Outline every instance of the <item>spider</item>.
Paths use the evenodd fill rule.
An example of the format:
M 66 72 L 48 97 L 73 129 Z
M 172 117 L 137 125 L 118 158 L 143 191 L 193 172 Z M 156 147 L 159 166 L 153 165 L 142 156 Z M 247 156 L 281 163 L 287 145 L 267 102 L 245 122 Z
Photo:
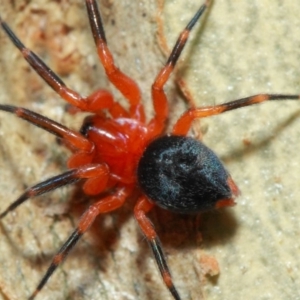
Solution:
M 175 300 L 181 299 L 172 279 L 161 244 L 153 226 L 146 215 L 155 205 L 177 213 L 190 213 L 206 211 L 234 205 L 234 199 L 240 192 L 231 177 L 215 154 L 200 141 L 187 136 L 192 123 L 195 119 L 207 117 L 246 106 L 274 100 L 299 100 L 299 95 L 263 94 L 248 97 L 219 105 L 188 109 L 178 120 L 169 134 L 165 134 L 166 122 L 168 115 L 168 103 L 164 90 L 164 86 L 173 70 L 189 36 L 190 31 L 209 5 L 209 0 L 202 5 L 180 35 L 165 65 L 155 79 L 151 90 L 155 116 L 147 123 L 139 89 L 136 83 L 116 67 L 107 44 L 101 18 L 95 0 L 86 0 L 88 15 L 99 58 L 109 79 L 123 95 L 129 104 L 129 110 L 125 109 L 113 99 L 110 93 L 104 90 L 98 90 L 87 97 L 83 97 L 66 86 L 61 79 L 32 52 L 24 46 L 4 21 L 0 18 L 2 28 L 27 61 L 46 83 L 77 111 L 83 111 L 91 113 L 84 121 L 78 132 L 70 129 L 41 115 L 23 108 L 1 104 L 0 109 L 13 114 L 55 135 L 62 140 L 65 145 L 73 151 L 68 161 L 69 171 L 37 184 L 27 190 L 0 215 L 1 219 L 28 199 L 69 184 L 84 180 L 83 191 L 90 196 L 99 195 L 99 199 L 83 214 L 76 229 L 54 257 L 46 273 L 29 299 L 33 299 L 42 289 L 58 266 L 62 263 L 70 251 L 99 215 L 112 211 L 122 206 L 137 188 L 140 194 L 134 209 L 134 214 L 141 229 L 152 250 L 163 281 Z

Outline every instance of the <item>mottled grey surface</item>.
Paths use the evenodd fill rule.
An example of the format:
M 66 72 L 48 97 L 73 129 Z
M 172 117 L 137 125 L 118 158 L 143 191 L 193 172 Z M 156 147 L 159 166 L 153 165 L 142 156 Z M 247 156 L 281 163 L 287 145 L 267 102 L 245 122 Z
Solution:
M 299 223 L 300 209 L 298 140 L 300 128 L 300 107 L 298 103 L 279 102 L 244 109 L 207 119 L 195 125 L 195 133 L 204 132 L 204 142 L 223 159 L 242 193 L 234 209 L 203 215 L 197 224 L 198 218 L 177 216 L 156 210 L 151 216 L 165 246 L 175 282 L 183 299 L 300 299 L 299 290 Z M 300 3 L 292 0 L 280 1 L 251 1 L 215 0 L 203 25 L 194 32 L 194 38 L 181 62 L 181 71 L 198 105 L 220 103 L 262 92 L 296 93 L 300 91 L 300 55 L 299 16 Z M 41 299 L 172 299 L 162 284 L 150 252 L 132 217 L 133 203 L 128 202 L 122 210 L 102 219 L 76 248 L 61 270 L 57 271 L 41 295 Z M 24 299 L 35 287 L 49 263 L 50 259 L 74 227 L 85 205 L 80 196 L 71 201 L 69 192 L 64 190 L 30 202 L 6 218 L 0 228 L 0 299 Z M 14 8 L 9 0 L 0 2 L 0 13 L 27 45 L 34 49 L 60 74 L 68 85 L 86 95 L 98 86 L 110 88 L 97 61 L 89 30 L 82 1 L 49 2 L 44 0 L 35 0 L 26 5 L 24 0 L 15 1 Z M 156 35 L 158 10 L 156 1 L 106 1 L 101 2 L 107 38 L 119 66 L 139 82 L 145 101 L 149 103 L 149 89 L 155 75 L 165 60 L 159 48 Z M 4 208 L 29 185 L 63 171 L 68 154 L 57 145 L 51 136 L 5 113 L 0 113 L 0 209 Z M 0 31 L 0 102 L 27 107 L 74 128 L 80 128 L 81 116 L 69 117 L 64 114 L 62 101 L 32 73 L 4 34 Z M 162 16 L 169 48 L 199 4 L 199 1 L 166 1 Z M 204 254 L 214 256 L 220 264 L 220 276 L 215 280 L 204 283 L 200 272 L 210 264 L 200 265 L 200 258 Z M 172 121 L 182 112 L 184 106 L 170 83 L 168 87 L 172 105 Z

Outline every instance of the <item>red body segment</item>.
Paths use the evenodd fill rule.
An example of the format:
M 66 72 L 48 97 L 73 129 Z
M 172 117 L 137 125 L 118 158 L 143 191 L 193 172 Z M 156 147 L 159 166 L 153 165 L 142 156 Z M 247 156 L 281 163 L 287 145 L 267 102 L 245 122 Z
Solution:
M 126 118 L 122 118 L 112 119 L 95 115 L 90 117 L 88 121 L 92 124 L 86 132 L 86 136 L 95 146 L 94 152 L 89 163 L 106 164 L 110 171 L 110 186 L 114 183 L 119 183 L 132 185 L 136 185 L 136 168 L 139 160 L 143 152 L 151 137 L 148 133 L 147 126 L 138 120 Z

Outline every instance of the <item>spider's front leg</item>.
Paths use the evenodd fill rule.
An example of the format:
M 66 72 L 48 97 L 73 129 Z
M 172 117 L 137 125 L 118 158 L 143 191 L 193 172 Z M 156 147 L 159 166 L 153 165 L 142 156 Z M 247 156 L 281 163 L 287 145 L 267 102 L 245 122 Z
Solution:
M 152 97 L 155 114 L 154 118 L 151 120 L 149 126 L 148 124 L 150 134 L 154 136 L 161 134 L 165 127 L 165 122 L 167 118 L 168 114 L 168 108 L 167 99 L 166 95 L 164 91 L 164 86 L 168 80 L 185 46 L 189 36 L 190 32 L 207 8 L 209 4 L 209 0 L 207 0 L 199 9 L 193 17 L 186 27 L 181 33 L 178 38 L 166 63 L 157 76 L 152 86 Z
M 81 96 L 81 95 L 68 87 L 66 85 L 59 76 L 44 63 L 40 57 L 39 57 L 32 51 L 25 46 L 6 23 L 2 20 L 0 15 L 0 24 L 5 32 L 9 38 L 13 43 L 19 50 L 25 59 L 29 64 L 46 83 L 62 98 L 70 104 L 81 110 L 85 111 L 96 112 L 105 109 L 110 109 L 113 107 L 114 103 L 112 95 L 108 91 L 101 89 L 96 91 L 90 95 L 86 97 Z
M 144 123 L 145 119 L 145 114 L 143 106 L 140 102 L 141 102 L 141 93 L 139 88 L 135 81 L 125 74 L 115 65 L 114 61 L 113 56 L 108 47 L 103 26 L 101 16 L 97 4 L 96 0 L 85 0 L 89 19 L 95 43 L 98 53 L 99 58 L 105 70 L 107 76 L 109 80 L 122 94 L 128 101 L 130 105 L 129 112 L 131 118 L 137 119 Z M 115 111 L 120 109 L 120 104 L 119 106 L 116 102 L 110 111 L 113 116 Z

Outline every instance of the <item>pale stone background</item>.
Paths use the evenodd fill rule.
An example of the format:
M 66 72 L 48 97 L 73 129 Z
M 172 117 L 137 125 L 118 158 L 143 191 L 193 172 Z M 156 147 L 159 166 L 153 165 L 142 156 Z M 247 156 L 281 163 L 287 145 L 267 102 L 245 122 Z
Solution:
M 299 102 L 277 102 L 231 112 L 195 123 L 193 134 L 204 134 L 203 141 L 220 155 L 242 192 L 235 208 L 197 216 L 180 216 L 157 210 L 150 215 L 164 244 L 175 282 L 183 299 L 300 299 L 299 282 L 300 215 L 299 168 L 300 156 L 297 143 L 300 131 Z M 198 105 L 220 103 L 262 92 L 299 93 L 300 38 L 299 33 L 299 19 L 300 3 L 292 0 L 280 1 L 215 0 L 207 15 L 193 33 L 193 38 L 181 62 L 177 75 L 184 78 Z M 41 294 L 39 299 L 172 299 L 162 284 L 147 244 L 141 236 L 132 216 L 133 203 L 129 202 L 121 210 L 100 219 L 71 254 L 62 268 L 55 273 Z M 87 202 L 66 188 L 31 201 L 3 220 L 0 229 L 0 299 L 25 299 L 34 289 L 54 254 L 73 229 Z M 97 87 L 109 87 L 97 60 L 82 1 L 4 0 L 0 2 L 0 13 L 27 45 L 41 55 L 54 70 L 60 74 L 68 85 L 86 95 Z M 151 82 L 166 59 L 161 50 L 162 39 L 166 36 L 168 48 L 172 47 L 179 31 L 183 28 L 202 1 L 154 1 L 107 1 L 101 1 L 101 10 L 110 47 L 120 68 L 137 80 L 142 90 L 147 107 L 152 112 L 149 93 Z M 68 152 L 58 145 L 52 136 L 6 113 L 0 113 L 0 208 L 4 209 L 28 186 L 64 171 Z M 82 116 L 71 117 L 64 114 L 63 103 L 27 66 L 5 35 L 0 32 L 0 102 L 23 106 L 44 114 L 73 128 L 80 128 Z M 171 80 L 168 86 L 173 122 L 186 107 Z M 220 275 L 206 280 L 202 272 L 216 271 L 215 262 L 219 261 Z M 158 39 L 157 29 L 162 23 L 163 27 Z

